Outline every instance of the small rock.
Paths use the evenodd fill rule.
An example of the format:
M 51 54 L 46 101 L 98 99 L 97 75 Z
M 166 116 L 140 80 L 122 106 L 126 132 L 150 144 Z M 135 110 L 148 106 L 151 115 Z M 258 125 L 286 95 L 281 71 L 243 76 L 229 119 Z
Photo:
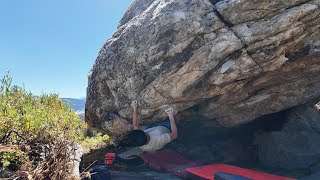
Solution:
M 7 178 L 13 175 L 13 172 L 11 171 L 7 168 L 0 168 L 0 179 L 5 178 Z
M 71 176 L 75 178 L 79 178 L 80 176 L 79 168 L 80 166 L 81 158 L 84 152 L 84 151 L 80 145 L 74 142 L 70 145 L 69 149 L 69 153 L 68 166 Z

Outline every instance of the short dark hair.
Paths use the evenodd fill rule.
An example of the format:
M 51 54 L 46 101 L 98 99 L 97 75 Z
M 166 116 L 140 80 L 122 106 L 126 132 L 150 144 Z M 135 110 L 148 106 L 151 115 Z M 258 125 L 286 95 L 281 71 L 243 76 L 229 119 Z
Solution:
M 144 131 L 140 130 L 132 130 L 127 136 L 127 143 L 126 141 L 127 146 L 133 147 L 142 146 L 146 144 L 147 144 L 148 139 L 146 133 Z

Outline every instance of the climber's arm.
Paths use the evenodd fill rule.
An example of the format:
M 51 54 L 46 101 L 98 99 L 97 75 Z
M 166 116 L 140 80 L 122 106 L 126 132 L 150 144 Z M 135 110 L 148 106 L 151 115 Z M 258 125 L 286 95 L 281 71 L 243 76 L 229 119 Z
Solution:
M 139 120 L 137 106 L 137 101 L 132 101 L 131 105 L 133 112 L 133 129 L 135 130 L 139 129 Z
M 139 120 L 137 106 L 137 101 L 132 101 L 131 105 L 133 112 L 133 129 L 135 130 L 139 130 L 137 129 L 141 130 L 144 130 L 145 128 L 145 126 L 139 126 Z
M 170 137 L 171 141 L 177 138 L 178 138 L 178 132 L 176 124 L 174 119 L 174 115 L 173 108 L 170 108 L 166 110 L 166 112 L 170 120 L 171 130 Z

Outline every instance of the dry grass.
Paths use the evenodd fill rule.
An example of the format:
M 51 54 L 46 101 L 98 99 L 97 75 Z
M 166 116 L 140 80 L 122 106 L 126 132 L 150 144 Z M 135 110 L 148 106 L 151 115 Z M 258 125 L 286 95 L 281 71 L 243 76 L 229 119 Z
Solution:
M 48 179 L 61 180 L 77 180 L 81 178 L 78 176 L 73 176 L 72 172 L 75 167 L 72 160 L 72 156 L 74 155 L 74 148 L 73 150 L 70 145 L 72 143 L 66 140 L 62 140 L 62 141 L 55 143 L 43 145 L 38 146 L 46 146 L 40 149 L 45 149 L 45 155 L 43 160 L 37 163 L 37 165 L 33 166 L 31 161 L 24 163 L 24 166 L 11 177 L 8 179 L 17 179 L 40 180 Z M 34 154 L 32 151 L 27 154 Z M 13 148 L 5 147 L 9 150 Z M 35 158 L 37 157 L 29 157 L 29 159 Z M 16 146 L 12 147 L 16 149 Z
M 15 145 L 1 145 L 0 143 L 0 153 L 7 152 L 11 153 L 15 152 L 19 152 L 19 146 Z

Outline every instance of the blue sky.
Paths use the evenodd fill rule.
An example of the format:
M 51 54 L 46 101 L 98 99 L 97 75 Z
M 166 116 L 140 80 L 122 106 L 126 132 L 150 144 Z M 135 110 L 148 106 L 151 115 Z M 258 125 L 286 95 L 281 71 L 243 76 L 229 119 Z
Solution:
M 0 0 L 0 74 L 1 78 L 9 69 L 15 84 L 22 86 L 24 84 L 25 88 L 38 96 L 41 92 L 50 93 L 59 93 L 61 97 L 79 98 L 86 96 L 87 79 L 87 75 L 94 63 L 99 50 L 104 43 L 112 34 L 115 30 L 118 23 L 125 11 L 134 0 L 56 0 L 52 1 L 36 0 L 20 1 L 22 0 Z

